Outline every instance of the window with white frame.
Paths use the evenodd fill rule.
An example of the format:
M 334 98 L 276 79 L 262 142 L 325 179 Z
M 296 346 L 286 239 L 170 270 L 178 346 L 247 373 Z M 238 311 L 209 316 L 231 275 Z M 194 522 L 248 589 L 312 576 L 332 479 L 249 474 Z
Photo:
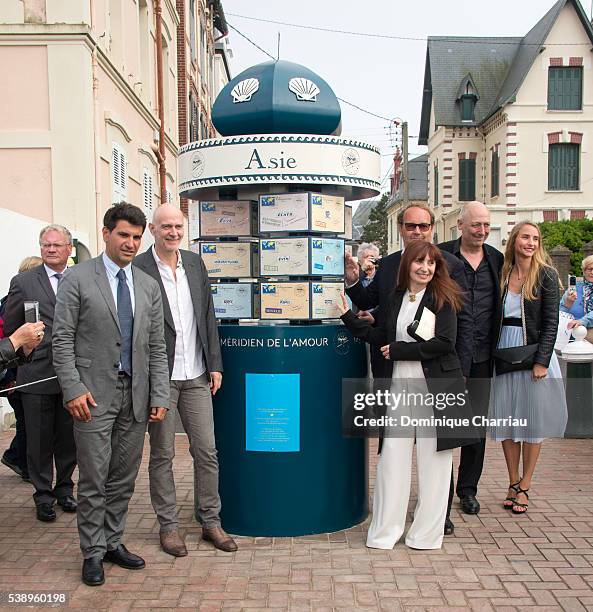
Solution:
M 112 145 L 112 162 L 111 166 L 112 178 L 112 202 L 116 203 L 127 200 L 127 163 L 126 154 L 123 148 L 119 143 L 113 142 Z
M 166 190 L 166 202 L 168 203 L 172 203 L 172 194 L 171 190 L 167 187 Z
M 146 217 L 149 222 L 152 220 L 153 208 L 153 179 L 152 175 L 148 169 L 144 167 L 143 171 L 142 190 L 142 195 L 143 209 Z

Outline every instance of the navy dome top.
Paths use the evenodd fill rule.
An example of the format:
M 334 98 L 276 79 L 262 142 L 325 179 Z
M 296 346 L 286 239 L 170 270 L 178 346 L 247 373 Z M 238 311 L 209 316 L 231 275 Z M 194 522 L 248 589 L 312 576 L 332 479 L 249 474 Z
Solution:
M 219 133 L 224 136 L 251 134 L 278 133 L 316 134 L 322 135 L 339 134 L 341 130 L 341 109 L 336 96 L 326 81 L 304 66 L 283 60 L 273 60 L 248 68 L 233 79 L 224 87 L 215 100 L 212 111 L 212 120 Z

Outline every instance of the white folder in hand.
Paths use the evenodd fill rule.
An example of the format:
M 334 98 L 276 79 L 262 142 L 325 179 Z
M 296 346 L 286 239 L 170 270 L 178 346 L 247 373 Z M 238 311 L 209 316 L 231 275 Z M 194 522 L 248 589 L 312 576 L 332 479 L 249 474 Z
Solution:
M 435 334 L 436 315 L 429 309 L 425 307 L 422 311 L 421 316 L 415 331 L 415 335 L 426 341 L 434 338 Z

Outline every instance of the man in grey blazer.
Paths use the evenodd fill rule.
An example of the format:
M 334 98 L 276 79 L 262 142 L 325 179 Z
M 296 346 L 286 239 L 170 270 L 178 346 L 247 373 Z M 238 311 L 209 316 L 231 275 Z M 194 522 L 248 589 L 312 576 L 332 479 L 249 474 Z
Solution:
M 161 294 L 157 282 L 130 264 L 139 248 L 146 222 L 145 216 L 139 208 L 127 203 L 121 203 L 109 208 L 104 217 L 103 235 L 105 250 L 100 256 L 75 266 L 64 279 L 58 292 L 53 334 L 54 365 L 62 390 L 66 408 L 73 418 L 79 470 L 78 495 L 78 529 L 83 558 L 82 580 L 86 585 L 94 586 L 104 584 L 103 559 L 128 569 L 140 569 L 146 566 L 143 559 L 127 550 L 121 542 L 129 503 L 140 464 L 147 421 L 158 422 L 164 419 L 169 401 L 169 384 Z
M 218 490 L 218 464 L 214 433 L 212 398 L 222 383 L 222 360 L 210 286 L 205 266 L 199 255 L 179 248 L 184 232 L 184 218 L 179 208 L 165 203 L 156 210 L 153 221 L 149 226 L 155 240 L 154 246 L 136 258 L 134 263 L 157 281 L 161 290 L 164 308 L 165 336 L 171 380 L 171 412 L 178 411 L 189 440 L 191 453 L 194 460 L 194 515 L 202 525 L 202 538 L 225 552 L 237 551 L 237 543 L 222 529 L 219 515 L 221 506 Z M 175 432 L 174 413 L 166 421 L 149 425 L 151 451 L 149 469 L 151 500 L 160 525 L 160 539 L 163 550 L 174 556 L 185 556 L 187 551 L 178 529 L 175 486 L 172 466 L 174 454 Z

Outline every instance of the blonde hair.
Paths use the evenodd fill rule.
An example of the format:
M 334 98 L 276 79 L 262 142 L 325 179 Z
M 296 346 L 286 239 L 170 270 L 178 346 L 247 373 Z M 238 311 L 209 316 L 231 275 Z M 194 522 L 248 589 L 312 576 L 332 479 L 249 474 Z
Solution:
M 583 273 L 585 269 L 585 268 L 593 264 L 593 255 L 590 255 L 588 256 L 582 260 L 582 264 L 581 266 Z
M 544 268 L 550 268 L 557 274 L 549 257 L 542 243 L 541 231 L 537 225 L 529 221 L 523 221 L 515 225 L 508 238 L 504 256 L 504 262 L 501 275 L 501 290 L 503 291 L 509 279 L 512 269 L 515 264 L 515 245 L 517 237 L 523 228 L 528 225 L 536 229 L 539 237 L 538 246 L 531 258 L 530 267 L 523 286 L 523 294 L 526 300 L 536 300 L 536 291 L 538 284 L 540 271 Z
M 27 271 L 42 264 L 44 260 L 37 256 L 29 256 L 22 260 L 19 266 L 18 271 L 20 273 Z

